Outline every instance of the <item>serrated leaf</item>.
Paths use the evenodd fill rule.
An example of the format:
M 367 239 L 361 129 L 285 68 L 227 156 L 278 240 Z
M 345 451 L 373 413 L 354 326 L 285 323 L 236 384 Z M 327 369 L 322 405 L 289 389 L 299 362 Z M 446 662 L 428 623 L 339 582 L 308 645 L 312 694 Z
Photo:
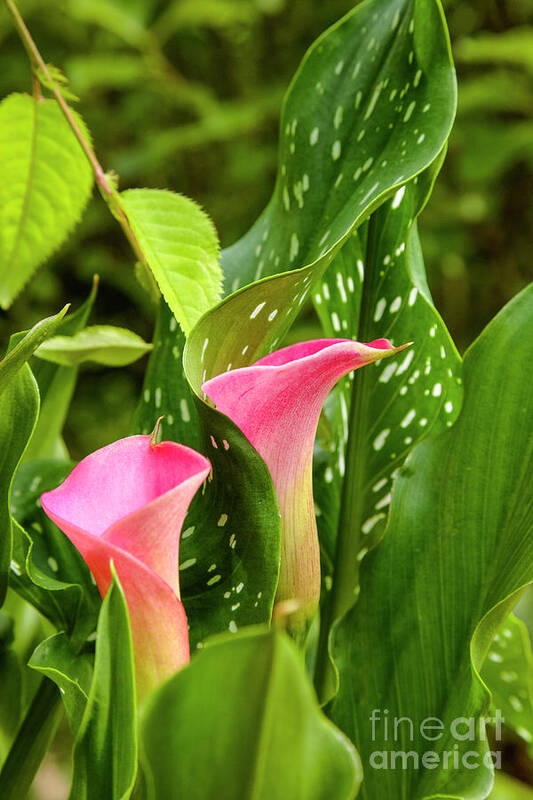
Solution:
M 0 161 L 4 167 L 0 188 L 0 306 L 7 309 L 36 268 L 58 248 L 78 221 L 89 197 L 92 184 L 92 171 L 82 149 L 54 100 L 35 99 L 27 95 L 12 94 L 0 103 Z M 77 117 L 77 122 L 88 135 L 81 119 Z
M 168 800 L 183 796 L 193 800 L 207 800 L 215 796 L 223 800 L 281 800 L 301 798 L 308 800 L 353 800 L 360 778 L 358 757 L 349 744 L 320 712 L 296 649 L 284 634 L 253 631 L 230 640 L 212 644 L 186 668 L 178 673 L 159 689 L 149 702 L 142 719 L 142 743 L 153 798 Z
M 511 614 L 498 629 L 490 648 L 481 673 L 482 678 L 492 693 L 492 708 L 499 711 L 506 724 L 531 746 L 533 742 L 533 659 L 528 631 L 523 622 Z
M 74 745 L 73 764 L 73 778 L 69 800 L 124 800 L 129 798 L 134 785 L 137 768 L 137 751 L 135 685 L 131 635 L 126 601 L 115 573 L 113 581 L 103 602 L 98 624 L 96 651 L 93 677 L 87 703 Z
M 136 189 L 123 192 L 119 195 L 121 203 L 148 263 L 164 297 L 186 334 L 195 323 L 220 297 L 222 275 L 218 260 L 218 242 L 216 232 L 209 218 L 198 205 L 188 198 L 163 190 Z
M 86 328 L 71 336 L 54 336 L 41 345 L 35 354 L 39 358 L 57 364 L 67 366 L 74 366 L 88 361 L 92 361 L 109 366 L 124 366 L 136 361 L 152 349 L 152 345 L 133 332 L 124 328 L 108 325 L 94 325 Z
M 530 489 L 533 467 L 531 439 L 523 435 L 533 422 L 533 405 L 529 388 L 523 379 L 524 366 L 533 359 L 533 341 L 528 334 L 533 308 L 533 284 L 508 304 L 489 325 L 464 357 L 464 402 L 460 416 L 451 428 L 418 444 L 397 477 L 387 535 L 381 544 L 362 562 L 360 600 L 338 624 L 334 653 L 340 672 L 340 690 L 331 707 L 330 716 L 352 738 L 362 756 L 365 775 L 361 798 L 390 797 L 408 800 L 431 798 L 483 798 L 490 792 L 493 770 L 487 763 L 488 744 L 482 728 L 477 727 L 466 741 L 452 732 L 452 721 L 458 718 L 478 719 L 488 711 L 489 696 L 478 675 L 497 629 L 516 602 L 520 589 L 533 580 L 533 503 Z M 392 751 L 413 751 L 418 760 L 409 757 L 406 769 L 373 769 L 370 759 L 375 751 L 390 756 Z M 386 708 L 390 719 L 406 717 L 413 722 L 413 737 L 407 724 L 387 740 L 382 721 Z M 419 729 L 423 720 L 434 716 L 443 722 L 443 736 L 429 742 Z M 437 752 L 436 768 L 424 769 L 420 758 L 429 750 Z M 444 763 L 443 752 L 458 751 L 459 769 Z M 466 751 L 474 752 L 471 770 L 461 760 Z M 371 720 L 373 708 L 382 711 L 373 734 Z

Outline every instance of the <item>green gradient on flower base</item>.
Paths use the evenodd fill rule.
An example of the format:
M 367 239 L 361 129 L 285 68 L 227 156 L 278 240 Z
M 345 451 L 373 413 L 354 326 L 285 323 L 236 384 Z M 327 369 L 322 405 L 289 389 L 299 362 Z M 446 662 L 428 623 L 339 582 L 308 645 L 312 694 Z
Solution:
M 110 563 L 112 559 L 124 591 L 131 622 L 138 693 L 140 697 L 189 661 L 187 620 L 179 594 L 178 552 L 181 528 L 190 502 L 210 471 L 209 461 L 192 449 L 170 442 L 155 444 L 150 436 L 133 436 L 110 444 L 83 459 L 57 489 L 43 494 L 41 500 L 44 511 L 67 536 L 80 552 L 92 573 L 102 596 L 106 594 L 111 581 Z
M 396 348 L 385 338 L 366 344 L 344 339 L 321 339 L 296 344 L 277 351 L 246 367 L 220 374 L 204 383 L 202 389 L 219 410 L 237 424 L 267 464 L 275 486 L 282 519 L 282 552 L 277 601 L 296 600 L 302 609 L 294 616 L 293 627 L 298 629 L 317 609 L 320 593 L 320 559 L 312 490 L 312 468 L 313 446 L 321 409 L 328 394 L 340 378 L 355 369 L 396 353 L 404 347 Z

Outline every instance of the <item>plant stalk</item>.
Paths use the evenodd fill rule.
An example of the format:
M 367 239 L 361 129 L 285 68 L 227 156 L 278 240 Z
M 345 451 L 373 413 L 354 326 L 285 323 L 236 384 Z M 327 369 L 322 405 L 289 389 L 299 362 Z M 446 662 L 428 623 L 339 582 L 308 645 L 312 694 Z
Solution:
M 360 565 L 357 556 L 361 547 L 362 502 L 366 477 L 364 449 L 357 445 L 362 440 L 359 424 L 370 398 L 365 389 L 367 372 L 363 369 L 355 372 L 352 387 L 349 412 L 349 433 L 346 448 L 346 469 L 342 487 L 341 503 L 338 523 L 332 587 L 321 614 L 319 638 L 315 671 L 315 686 L 320 701 L 326 702 L 333 694 L 333 675 L 329 655 L 330 636 L 333 625 L 357 602 L 358 581 Z M 365 277 L 361 302 L 361 309 L 357 337 L 359 341 L 367 341 L 371 309 L 367 300 L 372 288 Z M 365 252 L 365 263 L 369 263 L 377 234 L 373 217 L 368 222 Z
M 133 250 L 136 257 L 139 261 L 147 266 L 146 259 L 122 206 L 117 192 L 109 180 L 97 158 L 93 149 L 80 128 L 73 113 L 53 78 L 13 0 L 5 0 L 6 6 L 14 21 L 15 26 L 25 48 L 31 63 L 34 77 L 38 79 L 38 70 L 44 75 L 49 83 L 50 89 L 61 110 L 84 152 L 92 168 L 101 193 L 111 212 L 120 225 Z
M 50 746 L 63 715 L 63 707 L 60 701 L 61 696 L 57 687 L 52 681 L 45 677 L 41 682 L 23 720 L 0 772 L 0 786 L 2 790 L 2 800 L 20 800 L 26 796 L 42 761 Z

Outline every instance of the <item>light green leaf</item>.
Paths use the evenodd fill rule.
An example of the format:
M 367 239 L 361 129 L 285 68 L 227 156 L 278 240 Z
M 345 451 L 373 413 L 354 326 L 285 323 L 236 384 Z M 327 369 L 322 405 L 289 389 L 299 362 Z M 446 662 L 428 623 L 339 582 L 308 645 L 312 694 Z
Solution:
M 531 490 L 533 451 L 531 438 L 523 435 L 533 424 L 533 403 L 529 387 L 523 378 L 525 366 L 533 360 L 533 341 L 529 333 L 533 308 L 533 284 L 504 308 L 469 350 L 464 359 L 464 405 L 452 428 L 425 440 L 414 449 L 399 474 L 394 488 L 388 532 L 382 543 L 362 562 L 360 600 L 338 624 L 334 653 L 340 673 L 340 690 L 329 711 L 332 718 L 353 740 L 361 754 L 365 776 L 361 793 L 362 798 L 393 797 L 398 800 L 485 798 L 491 789 L 493 769 L 487 763 L 488 746 L 483 732 L 477 729 L 465 741 L 464 726 L 454 735 L 452 724 L 459 717 L 477 720 L 488 711 L 489 695 L 478 676 L 496 631 L 515 604 L 520 588 L 533 580 L 533 506 Z M 390 761 L 391 751 L 414 752 L 404 769 L 373 769 L 372 753 L 383 753 Z M 429 742 L 419 726 L 430 716 L 443 722 L 443 735 Z M 408 720 L 387 738 L 383 722 L 386 708 L 391 727 L 394 719 L 407 716 Z M 438 755 L 435 767 L 423 769 L 422 755 L 430 750 Z M 455 769 L 450 758 L 446 769 L 444 752 L 458 752 L 459 768 Z M 461 760 L 467 751 L 474 752 L 472 769 L 466 768 Z M 372 731 L 372 710 L 378 709 L 378 721 Z
M 123 366 L 132 363 L 140 358 L 152 349 L 152 345 L 146 342 L 139 336 L 128 329 L 107 325 L 95 325 L 86 328 L 70 336 L 55 336 L 43 343 L 36 352 L 36 356 L 46 361 L 66 366 L 74 366 L 87 361 L 92 361 L 109 366 Z
M 218 261 L 218 242 L 215 229 L 209 218 L 198 205 L 188 198 L 164 190 L 135 189 L 120 193 L 120 201 L 148 263 L 164 297 L 186 334 L 200 317 L 220 299 L 222 274 Z
M 482 678 L 492 693 L 492 707 L 494 711 L 499 711 L 507 726 L 511 728 L 529 745 L 533 745 L 533 659 L 531 651 L 531 644 L 528 631 L 524 623 L 511 614 L 500 627 L 492 643 L 481 673 Z
M 159 689 L 149 701 L 142 720 L 142 741 L 151 799 L 171 800 L 181 796 L 190 800 L 237 800 L 350 800 L 355 796 L 360 777 L 358 759 L 351 745 L 320 712 L 296 649 L 284 634 L 254 631 L 210 646 Z
M 66 450 L 62 444 L 61 435 L 75 387 L 77 374 L 75 369 L 33 361 L 32 369 L 38 384 L 41 402 L 38 422 L 24 456 L 25 461 L 53 457 Z M 83 328 L 87 322 L 95 300 L 97 288 L 97 279 L 95 278 L 92 289 L 86 301 L 73 313 L 61 321 L 55 332 L 62 335 L 70 336 Z
M 0 362 L 0 394 L 9 387 L 10 382 L 23 365 L 28 361 L 38 347 L 48 338 L 54 334 L 60 325 L 61 321 L 69 309 L 67 304 L 58 314 L 44 319 L 35 324 L 29 331 L 22 334 L 16 334 L 10 338 L 10 346 L 7 353 Z
M 87 703 L 74 745 L 73 772 L 70 800 L 126 800 L 131 796 L 137 769 L 137 748 L 135 686 L 131 634 L 126 600 L 116 574 L 113 569 L 113 581 L 103 602 L 98 624 L 96 651 L 93 677 Z
M 3 171 L 0 186 L 0 306 L 7 309 L 36 268 L 60 246 L 79 219 L 90 194 L 92 183 L 92 171 L 82 149 L 54 100 L 35 99 L 27 95 L 12 94 L 0 103 L 0 161 Z M 77 116 L 77 122 L 88 136 L 82 121 Z
M 490 800 L 533 800 L 533 789 L 503 773 L 497 773 L 495 776 L 495 785 L 493 790 L 490 795 Z
M 39 644 L 28 662 L 28 666 L 45 675 L 56 683 L 61 692 L 68 719 L 73 735 L 77 733 L 86 705 L 90 688 L 93 671 L 93 658 L 89 652 L 76 653 L 65 633 L 59 633 L 51 636 Z

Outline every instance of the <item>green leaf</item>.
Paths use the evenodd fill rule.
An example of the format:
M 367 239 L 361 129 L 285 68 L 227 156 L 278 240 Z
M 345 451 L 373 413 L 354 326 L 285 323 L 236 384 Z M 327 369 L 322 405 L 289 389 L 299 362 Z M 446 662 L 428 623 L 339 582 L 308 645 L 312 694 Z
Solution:
M 183 355 L 186 376 L 195 394 L 206 456 L 214 458 L 214 479 L 203 499 L 198 497 L 191 511 L 195 538 L 185 536 L 181 551 L 185 606 L 189 592 L 215 598 L 226 626 L 234 627 L 269 618 L 247 616 L 256 603 L 245 606 L 235 594 L 242 581 L 227 580 L 227 569 L 220 573 L 218 563 L 228 564 L 228 543 L 252 540 L 244 523 L 236 531 L 227 526 L 228 538 L 216 539 L 217 514 L 225 515 L 230 501 L 238 519 L 244 512 L 249 520 L 260 520 L 261 531 L 254 528 L 253 547 L 259 550 L 262 536 L 273 536 L 268 521 L 276 518 L 273 506 L 258 502 L 265 485 L 256 454 L 242 437 L 239 445 L 242 457 L 240 476 L 221 444 L 225 441 L 234 446 L 227 432 L 235 433 L 228 420 L 202 402 L 202 381 L 231 368 L 246 366 L 277 346 L 310 295 L 312 284 L 317 281 L 354 228 L 395 189 L 428 166 L 441 152 L 452 122 L 455 105 L 455 81 L 440 7 L 432 0 L 366 0 L 312 46 L 290 88 L 284 104 L 279 174 L 273 197 L 263 215 L 244 238 L 223 253 L 224 270 L 233 289 L 259 277 L 290 269 L 294 271 L 262 280 L 235 293 L 201 318 L 189 335 Z M 164 433 L 178 438 L 194 415 L 183 421 L 182 404 L 188 409 L 189 393 L 179 377 L 179 388 L 164 394 L 165 367 L 179 360 L 183 340 L 171 326 L 160 322 L 138 416 L 144 431 L 163 412 L 172 421 Z M 221 574 L 220 596 L 207 591 L 212 563 L 218 565 L 212 577 Z M 254 552 L 252 562 L 240 565 L 252 587 L 258 563 Z M 272 553 L 278 551 L 264 543 L 263 550 L 271 565 L 269 575 L 273 575 Z M 239 621 L 225 615 L 234 606 L 243 614 Z M 222 629 L 210 623 L 205 628 L 212 632 Z M 364 129 L 366 135 L 357 143 L 357 134 Z M 212 435 L 218 448 L 208 445 Z
M 3 800 L 19 800 L 26 797 L 35 776 L 43 759 L 50 748 L 63 714 L 59 693 L 56 686 L 45 677 L 34 695 L 13 743 L 0 771 L 0 782 Z
M 529 635 L 525 624 L 511 614 L 500 627 L 495 636 L 484 664 L 481 675 L 492 694 L 492 706 L 494 710 L 499 710 L 507 726 L 511 728 L 530 746 L 533 742 L 533 660 Z
M 12 94 L 0 103 L 0 161 L 4 167 L 0 189 L 0 306 L 7 309 L 36 268 L 60 246 L 79 219 L 89 197 L 92 184 L 92 171 L 79 144 L 54 100 L 35 99 L 26 95 Z M 88 135 L 81 119 L 77 116 L 77 122 Z
M 44 319 L 40 321 L 24 334 L 17 334 L 11 337 L 10 348 L 8 352 L 0 362 L 0 394 L 7 389 L 11 381 L 20 369 L 34 353 L 37 348 L 48 338 L 54 335 L 70 306 L 66 305 L 58 314 Z
M 58 460 L 43 460 L 24 463 L 18 471 L 14 483 L 11 510 L 13 517 L 13 550 L 11 562 L 10 583 L 14 590 L 42 613 L 58 630 L 68 632 L 75 650 L 95 631 L 98 612 L 101 604 L 100 596 L 90 572 L 82 557 L 66 536 L 52 523 L 42 510 L 39 497 L 43 492 L 55 488 L 72 471 L 72 463 Z
M 164 297 L 186 334 L 199 318 L 218 301 L 220 295 L 222 275 L 218 260 L 218 241 L 215 229 L 209 218 L 198 205 L 188 198 L 164 190 L 135 189 L 120 193 L 120 201 L 143 252 Z
M 533 800 L 533 790 L 524 784 L 514 779 L 503 773 L 497 773 L 495 776 L 495 785 L 493 790 L 490 795 L 490 800 Z
M 152 346 L 135 333 L 127 329 L 108 325 L 95 325 L 86 328 L 71 336 L 57 336 L 53 337 L 40 346 L 35 355 L 43 360 L 66 366 L 74 366 L 87 361 L 92 361 L 109 366 L 124 366 L 137 360 L 150 351 Z
M 307 800 L 350 800 L 355 796 L 360 776 L 357 755 L 349 743 L 320 712 L 297 651 L 285 635 L 277 632 L 266 633 L 254 631 L 210 646 L 186 668 L 175 675 L 154 694 L 143 714 L 141 735 L 151 797 L 164 800 L 186 797 L 190 800 L 207 800 L 216 796 L 222 800 L 281 800 L 301 798 Z
M 39 403 L 37 386 L 29 367 L 25 363 L 18 373 L 6 385 L 2 383 L 2 392 L 0 396 L 0 605 L 4 601 L 7 585 L 12 545 L 12 527 L 10 511 L 10 501 L 13 477 L 32 433 L 37 419 Z
M 366 342 L 385 336 L 398 345 L 411 339 L 414 344 L 397 358 L 379 362 L 374 368 L 360 370 L 340 383 L 328 406 L 334 438 L 328 441 L 316 460 L 314 485 L 325 583 L 329 589 L 322 618 L 322 644 L 316 679 L 323 700 L 335 689 L 325 661 L 328 630 L 356 601 L 361 560 L 381 539 L 386 529 L 393 479 L 414 445 L 430 433 L 450 426 L 461 409 L 461 361 L 444 324 L 434 306 L 427 284 L 415 219 L 425 205 L 443 158 L 439 158 L 431 167 L 400 190 L 378 210 L 338 254 L 313 298 L 327 336 L 347 336 Z
M 135 429 L 148 434 L 161 414 L 165 416 L 161 423 L 161 436 L 193 447 L 209 457 L 213 467 L 212 479 L 207 483 L 204 493 L 194 498 L 184 524 L 180 545 L 180 590 L 189 621 L 191 650 L 202 647 L 205 639 L 212 634 L 270 620 L 277 586 L 280 552 L 280 521 L 277 503 L 270 475 L 264 463 L 239 430 L 230 420 L 206 406 L 194 396 L 186 380 L 181 362 L 184 338 L 170 309 L 162 301 L 154 338 L 154 352 L 149 362 L 141 403 L 138 410 Z
M 66 448 L 62 444 L 61 435 L 75 387 L 78 372 L 74 369 L 33 361 L 32 370 L 37 381 L 41 401 L 38 422 L 24 456 L 25 461 L 56 456 L 66 454 Z M 95 276 L 92 289 L 86 301 L 76 311 L 61 321 L 55 332 L 64 336 L 71 336 L 83 328 L 86 324 L 95 300 L 98 282 Z
M 55 682 L 60 689 L 72 733 L 76 735 L 84 713 L 90 689 L 93 672 L 93 658 L 89 652 L 76 653 L 65 633 L 58 633 L 49 637 L 37 646 L 27 665 L 46 676 Z
M 73 777 L 70 796 L 70 800 L 126 800 L 130 795 L 134 785 L 137 767 L 137 750 L 135 684 L 131 635 L 126 601 L 117 576 L 113 570 L 113 581 L 103 603 L 98 625 L 94 672 L 87 703 L 75 742 L 73 760 Z
M 36 324 L 29 332 L 0 362 L 0 605 L 3 603 L 7 587 L 8 571 L 11 557 L 12 539 L 10 504 L 13 477 L 36 424 L 39 406 L 39 395 L 36 382 L 26 362 L 35 350 L 46 338 L 54 333 L 68 307 L 57 315 L 46 319 Z
M 464 405 L 453 427 L 418 444 L 396 478 L 387 537 L 362 563 L 360 600 L 338 624 L 334 653 L 340 673 L 340 690 L 330 709 L 331 718 L 352 738 L 362 756 L 365 775 L 362 798 L 389 797 L 408 800 L 427 798 L 483 798 L 490 792 L 493 769 L 485 764 L 488 748 L 483 731 L 476 730 L 466 742 L 450 730 L 454 719 L 465 717 L 477 720 L 488 711 L 489 695 L 478 675 L 495 633 L 516 602 L 520 588 L 533 581 L 533 504 L 530 490 L 533 465 L 532 440 L 523 434 L 533 423 L 533 402 L 523 371 L 533 357 L 533 341 L 529 333 L 533 303 L 533 284 L 507 305 L 470 348 L 464 359 Z M 372 753 L 383 751 L 390 760 L 391 751 L 414 751 L 406 769 L 374 769 L 371 763 Z M 474 752 L 474 769 L 445 767 L 443 754 L 456 748 L 460 760 L 468 750 Z M 419 727 L 430 716 L 442 720 L 444 730 L 437 740 L 428 741 Z M 413 737 L 408 723 L 400 724 L 396 737 L 386 735 L 383 724 L 385 708 L 392 727 L 394 718 L 406 717 L 413 722 Z M 429 750 L 437 753 L 438 759 L 431 769 L 416 768 L 416 760 Z M 371 716 L 374 708 L 381 714 L 372 737 Z
M 262 216 L 242 239 L 223 253 L 222 264 L 227 284 L 233 290 L 261 277 L 319 261 L 393 191 L 431 163 L 441 151 L 451 127 L 455 111 L 456 88 L 446 29 L 440 5 L 436 0 L 366 0 L 319 38 L 307 53 L 285 97 L 280 127 L 279 172 L 273 195 Z

